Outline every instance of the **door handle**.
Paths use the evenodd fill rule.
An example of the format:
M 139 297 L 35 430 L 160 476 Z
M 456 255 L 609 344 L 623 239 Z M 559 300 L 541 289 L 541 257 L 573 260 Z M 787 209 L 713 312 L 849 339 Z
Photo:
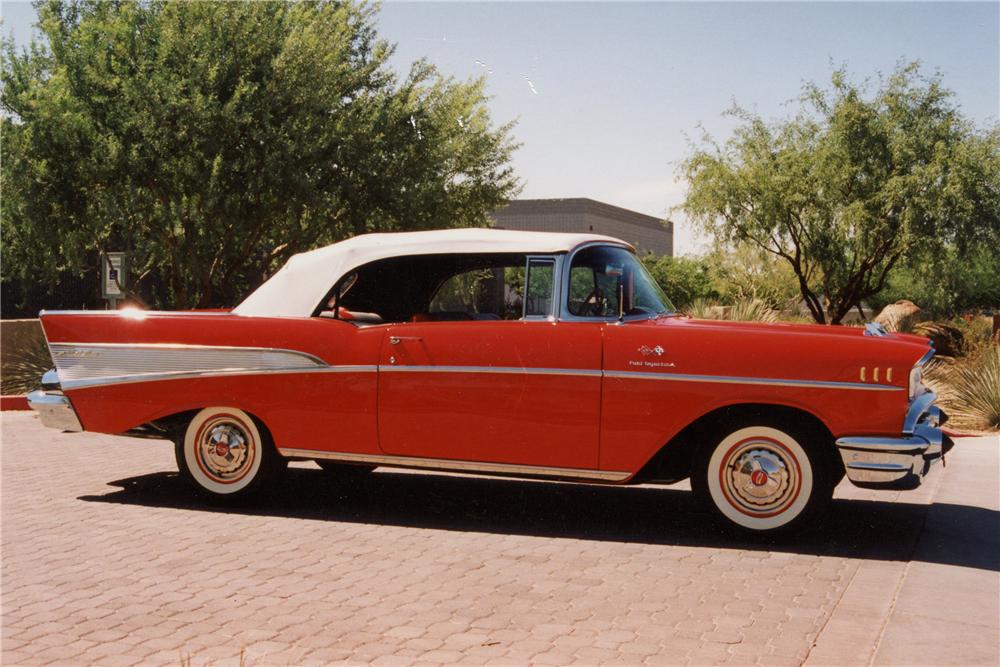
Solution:
M 409 336 L 390 336 L 389 340 L 390 344 L 394 345 L 398 345 L 403 341 L 419 341 L 423 339 L 421 337 Z

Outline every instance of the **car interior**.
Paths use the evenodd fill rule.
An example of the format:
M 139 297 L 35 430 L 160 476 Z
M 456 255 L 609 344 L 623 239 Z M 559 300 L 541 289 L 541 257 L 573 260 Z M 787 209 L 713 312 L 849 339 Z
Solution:
M 484 255 L 431 255 L 384 259 L 360 267 L 341 279 L 331 292 L 317 316 L 344 320 L 359 326 L 387 323 L 480 320 L 514 320 L 523 317 L 526 255 L 510 254 Z M 548 284 L 551 293 L 551 269 Z

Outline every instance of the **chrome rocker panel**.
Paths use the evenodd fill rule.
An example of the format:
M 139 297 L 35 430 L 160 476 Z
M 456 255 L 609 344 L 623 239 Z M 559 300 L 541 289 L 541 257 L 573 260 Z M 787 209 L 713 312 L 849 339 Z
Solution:
M 61 393 L 37 390 L 27 395 L 27 400 L 31 409 L 38 413 L 41 422 L 44 426 L 64 431 L 79 432 L 84 430 L 69 398 Z
M 619 482 L 626 480 L 634 474 L 627 471 L 613 471 L 483 462 L 462 460 L 374 454 L 363 454 L 291 448 L 278 448 L 279 453 L 284 457 L 329 460 L 349 464 L 358 464 L 405 468 L 427 469 L 462 473 L 565 479 Z
M 911 489 L 919 486 L 933 464 L 944 459 L 944 455 L 954 446 L 954 442 L 938 428 L 947 420 L 947 416 L 933 404 L 937 396 L 932 392 L 926 392 L 912 401 L 904 422 L 902 437 L 845 436 L 836 440 L 849 480 L 856 485 L 867 488 L 894 489 Z

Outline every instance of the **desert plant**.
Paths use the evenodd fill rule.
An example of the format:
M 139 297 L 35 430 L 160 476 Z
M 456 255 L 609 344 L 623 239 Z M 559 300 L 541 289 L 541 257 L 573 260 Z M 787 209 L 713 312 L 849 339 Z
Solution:
M 941 395 L 941 404 L 948 413 L 956 427 L 978 429 L 1000 429 L 1000 345 L 994 344 L 985 349 L 981 354 L 951 363 L 943 360 L 934 362 L 927 372 L 928 384 Z
M 724 309 L 717 301 L 703 298 L 693 300 L 684 310 L 685 313 L 696 319 L 723 319 Z
M 22 395 L 40 387 L 40 380 L 43 374 L 54 366 L 52 359 L 45 341 L 40 338 L 34 338 L 25 342 L 23 346 L 17 348 L 3 360 L 2 375 L 0 379 L 0 392 L 5 395 Z
M 764 322 L 768 323 L 777 321 L 779 313 L 766 302 L 759 299 L 746 299 L 737 302 L 727 311 L 725 319 L 737 321 L 743 321 Z
M 778 321 L 780 313 L 774 309 L 765 301 L 751 298 L 738 301 L 730 306 L 724 306 L 715 301 L 704 299 L 697 299 L 686 309 L 686 313 L 697 319 L 708 319 L 738 321 L 773 322 Z
M 977 357 L 986 351 L 989 347 L 995 343 L 992 326 L 992 319 L 987 316 L 969 316 L 968 318 L 958 317 L 949 322 L 964 334 L 964 354 L 971 357 Z

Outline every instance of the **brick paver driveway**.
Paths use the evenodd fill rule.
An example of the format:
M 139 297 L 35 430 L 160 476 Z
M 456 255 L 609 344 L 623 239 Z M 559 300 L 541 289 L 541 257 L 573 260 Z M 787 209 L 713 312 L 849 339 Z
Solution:
M 612 488 L 381 470 L 355 483 L 338 485 L 311 464 L 296 464 L 269 498 L 252 506 L 219 508 L 195 499 L 175 476 L 171 447 L 164 442 L 46 431 L 29 414 L 2 416 L 2 664 L 180 664 L 189 655 L 191 666 L 237 664 L 242 650 L 247 665 L 291 665 L 335 662 L 505 664 L 537 663 L 768 664 L 935 661 L 933 647 L 907 655 L 909 626 L 931 645 L 935 627 L 969 630 L 952 662 L 996 663 L 997 537 L 981 531 L 997 527 L 997 507 L 960 494 L 946 504 L 928 504 L 953 475 L 963 474 L 961 444 L 945 471 L 915 493 L 878 495 L 841 486 L 834 512 L 816 534 L 770 544 L 743 542 L 712 533 L 683 488 Z M 965 600 L 953 600 L 955 622 L 918 611 L 909 619 L 904 605 L 919 606 L 928 586 L 918 586 L 907 603 L 913 575 L 935 582 L 951 571 Z M 996 497 L 995 457 L 985 462 L 986 495 Z M 983 475 L 983 463 L 971 462 L 966 474 Z M 929 539 L 927 524 L 944 527 Z M 976 618 L 960 616 L 970 603 Z

